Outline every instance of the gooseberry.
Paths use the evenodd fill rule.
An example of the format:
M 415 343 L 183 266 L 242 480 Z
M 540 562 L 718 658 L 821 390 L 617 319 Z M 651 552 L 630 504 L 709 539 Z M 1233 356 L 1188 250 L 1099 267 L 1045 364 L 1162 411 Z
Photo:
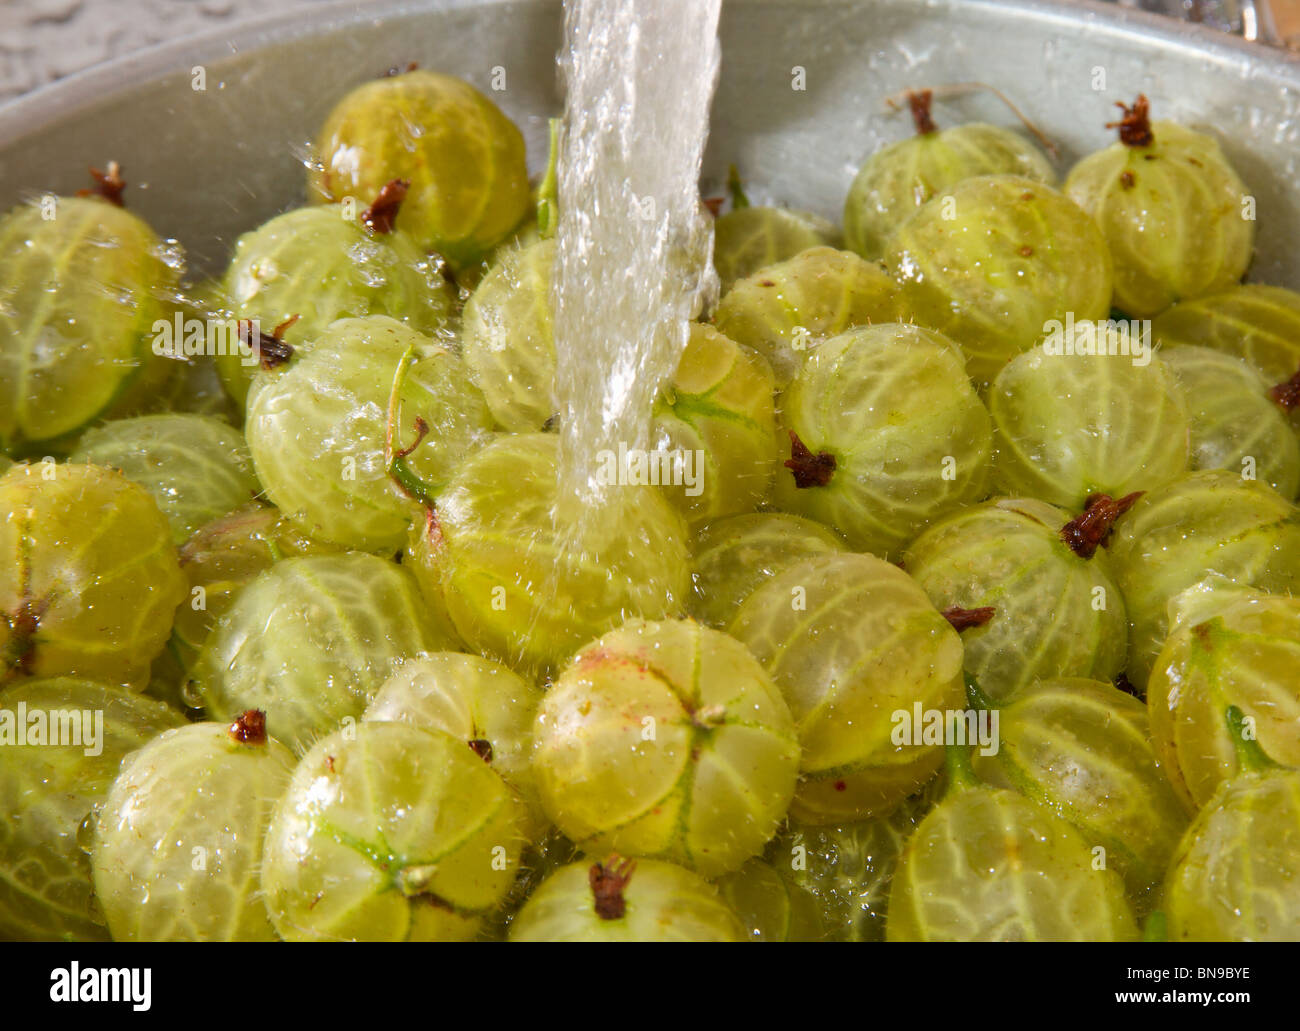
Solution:
M 269 713 L 269 733 L 299 753 L 348 718 L 357 719 L 389 676 L 394 662 L 425 652 L 455 647 L 430 617 L 411 574 L 391 561 L 360 553 L 285 558 L 243 587 L 207 639 L 193 674 L 206 708 L 214 719 L 228 720 L 251 708 Z
M 1185 399 L 1177 378 L 1159 357 L 1146 352 L 1147 365 L 1114 347 L 1119 332 L 1109 324 L 1074 323 L 1065 335 L 1066 350 L 1061 354 L 1042 346 L 1012 359 L 995 378 L 987 394 L 995 441 L 994 475 L 1001 492 L 1035 498 L 1078 511 L 1094 493 L 1121 497 L 1136 491 L 1154 489 L 1182 475 L 1188 467 L 1190 422 Z M 1074 346 L 1087 336 L 1094 336 L 1096 348 L 1081 352 Z
M 400 722 L 365 722 L 324 737 L 302 758 L 274 808 L 265 841 L 261 878 L 268 912 L 279 935 L 286 940 L 436 941 L 473 939 L 486 915 L 503 901 L 519 870 L 518 800 L 497 773 L 454 736 Z
M 15 465 L 0 480 L 0 673 L 0 687 L 20 677 L 72 675 L 143 688 L 151 662 L 165 644 L 185 588 L 168 524 L 147 490 L 115 471 L 93 465 L 59 465 L 44 463 Z
M 909 546 L 902 564 L 938 610 L 965 612 L 991 611 L 987 620 L 962 631 L 964 667 L 989 697 L 999 701 L 1033 680 L 1050 677 L 1080 677 L 1111 680 L 1124 670 L 1127 629 L 1125 601 L 1115 583 L 1108 555 L 1103 549 L 1081 555 L 1062 534 L 1075 523 L 1066 511 L 1036 500 L 1002 498 L 964 509 L 935 524 Z
M 732 516 L 710 523 L 699 530 L 692 544 L 693 560 L 691 614 L 705 624 L 724 629 L 740 605 L 756 587 L 786 567 L 811 556 L 848 550 L 842 538 L 828 527 L 804 517 L 778 512 L 762 512 Z
M 679 865 L 650 859 L 627 860 L 612 856 L 602 862 L 581 861 L 562 868 L 537 887 L 511 925 L 509 941 L 627 941 L 650 942 L 687 941 L 736 942 L 747 939 L 746 930 L 712 885 Z
M 170 524 L 174 542 L 181 543 L 203 525 L 251 501 L 261 491 L 242 434 L 217 418 L 187 414 L 159 414 L 112 421 L 83 434 L 69 460 L 118 469 L 129 479 L 147 489 Z
M 0 935 L 18 940 L 105 940 L 108 936 L 104 915 L 94 896 L 89 850 L 89 831 L 94 807 L 101 805 L 125 756 L 160 733 L 184 725 L 182 714 L 160 701 L 90 681 L 60 677 L 7 685 L 0 694 L 0 807 L 6 815 L 0 827 Z
M 902 284 L 902 309 L 921 325 L 938 330 L 959 343 L 967 358 L 967 371 L 978 384 L 989 382 L 1007 361 L 1041 341 L 1055 321 L 1104 319 L 1110 311 L 1113 266 L 1103 237 L 1094 220 L 1067 197 L 1048 186 L 1015 174 L 967 178 L 935 194 L 894 236 L 886 249 L 885 266 Z
M 900 316 L 897 285 L 877 264 L 865 261 L 851 252 L 816 246 L 778 264 L 766 267 L 736 282 L 722 298 L 714 315 L 714 323 L 724 335 L 759 352 L 771 365 L 778 387 L 784 388 L 820 342 L 855 326 L 876 322 L 891 322 Z
M 1119 129 L 1119 141 L 1080 160 L 1068 175 L 1063 191 L 1098 220 L 1113 261 L 1115 280 L 1114 306 L 1138 319 L 1154 316 L 1178 301 L 1214 293 L 1238 282 L 1246 271 L 1253 253 L 1254 220 L 1245 213 L 1248 190 L 1212 136 L 1169 122 L 1150 123 L 1147 97 L 1139 95 L 1132 108 L 1122 104 L 1123 118 L 1110 126 Z
M 390 479 L 390 427 L 399 432 L 416 423 L 420 437 L 407 462 L 426 488 L 437 492 L 464 458 L 489 435 L 493 423 L 482 396 L 467 380 L 462 359 L 452 351 L 386 315 L 336 321 L 284 367 L 260 375 L 249 395 L 246 435 L 257 473 L 270 500 L 305 532 L 314 537 L 363 550 L 394 550 L 400 547 L 417 509 Z M 390 401 L 396 392 L 397 402 L 390 417 Z
M 276 941 L 261 894 L 260 868 L 263 833 L 276 799 L 287 786 L 296 761 L 288 749 L 266 736 L 264 714 L 251 710 L 231 724 L 199 723 L 164 732 L 127 757 L 98 814 L 92 855 L 96 896 L 105 913 L 111 936 L 118 941 Z
M 315 147 L 319 159 L 309 177 L 309 197 L 315 202 L 334 202 L 349 197 L 369 200 L 394 179 L 410 183 L 402 209 L 402 225 L 421 246 L 440 252 L 455 266 L 470 265 L 506 236 L 524 218 L 530 200 L 523 135 L 491 100 L 468 83 L 448 75 L 417 69 L 357 86 L 337 103 L 319 132 Z
M 863 164 L 851 184 L 842 214 L 847 247 L 868 259 L 880 259 L 891 237 L 929 198 L 969 177 L 996 174 L 1014 174 L 1052 186 L 1057 179 L 1049 161 L 1031 142 L 1012 130 L 984 123 L 972 123 L 938 130 L 930 114 L 932 91 L 926 90 L 907 94 L 916 130 L 914 136 L 882 147 Z
M 785 468 L 778 472 L 774 501 L 778 508 L 816 519 L 842 533 L 851 547 L 890 558 L 929 521 L 985 496 L 991 452 L 990 418 L 964 371 L 960 351 L 940 334 L 898 322 L 853 329 L 821 344 L 782 394 L 781 424 L 790 442 Z
M 923 743 L 919 735 L 896 744 L 897 713 L 963 706 L 962 641 L 919 586 L 895 565 L 869 555 L 843 553 L 816 556 L 787 567 L 752 591 L 728 628 L 759 659 L 783 693 L 794 718 L 802 750 L 801 779 L 791 810 L 792 817 L 809 824 L 838 824 L 888 812 L 925 783 L 942 763 L 942 748 Z
M 586 853 L 660 857 L 679 862 L 708 877 L 734 871 L 759 852 L 776 831 L 793 796 L 799 765 L 799 748 L 787 703 L 754 658 L 732 637 L 689 621 L 646 622 L 637 620 L 604 635 L 581 650 L 548 691 L 537 715 L 533 769 L 544 810 L 561 831 Z

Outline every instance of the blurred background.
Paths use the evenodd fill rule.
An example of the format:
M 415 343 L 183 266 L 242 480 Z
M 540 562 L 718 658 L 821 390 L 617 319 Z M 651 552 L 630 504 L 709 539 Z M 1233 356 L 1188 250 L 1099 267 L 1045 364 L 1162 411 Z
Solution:
M 0 0 L 0 102 L 94 64 L 165 40 L 215 28 L 264 13 L 301 9 L 304 18 L 312 17 L 312 8 L 328 0 Z M 1213 26 L 1249 38 L 1300 50 L 1300 0 L 1111 0 L 1118 3 Z

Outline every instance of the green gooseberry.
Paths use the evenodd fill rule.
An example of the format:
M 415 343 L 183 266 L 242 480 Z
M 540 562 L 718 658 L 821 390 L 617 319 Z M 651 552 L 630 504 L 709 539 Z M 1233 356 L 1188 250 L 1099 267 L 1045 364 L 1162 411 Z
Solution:
M 910 138 L 887 145 L 868 158 L 854 178 L 845 203 L 843 218 L 847 247 L 868 259 L 880 259 L 893 235 L 931 197 L 965 179 L 981 175 L 1012 174 L 1053 186 L 1057 178 L 1049 161 L 1034 144 L 1015 131 L 984 123 L 972 123 L 939 130 L 930 116 L 931 91 L 919 91 L 908 95 L 916 130 Z
M 733 638 L 689 620 L 653 622 L 633 620 L 581 649 L 548 691 L 537 714 L 533 770 L 544 810 L 557 827 L 585 853 L 659 857 L 678 862 L 709 878 L 734 871 L 761 851 L 783 820 L 794 792 L 799 766 L 799 747 L 787 702 L 756 660 Z
M 0 677 L 0 688 L 24 677 L 78 676 L 143 689 L 151 662 L 164 646 L 185 590 L 169 525 L 147 490 L 113 470 L 93 465 L 43 463 L 14 465 L 0 480 Z
M 1300 433 L 1300 416 L 1295 413 L 1300 396 L 1292 385 L 1300 371 L 1300 293 L 1282 288 L 1258 284 L 1245 284 L 1231 287 L 1213 295 L 1176 304 L 1152 321 L 1152 334 L 1162 345 L 1172 348 L 1188 345 L 1206 346 L 1242 358 L 1256 370 L 1270 386 L 1270 397 L 1292 414 L 1292 424 Z
M 1174 372 L 1180 383 L 1189 408 L 1192 469 L 1224 469 L 1251 473 L 1291 500 L 1300 492 L 1300 440 L 1292 430 L 1281 408 L 1269 397 L 1269 385 L 1241 358 L 1204 346 L 1193 345 L 1169 348 L 1161 352 L 1167 367 Z
M 1142 691 L 1170 627 L 1169 603 L 1180 593 L 1210 577 L 1272 593 L 1287 594 L 1300 588 L 1300 509 L 1266 485 L 1220 469 L 1193 472 L 1139 499 L 1118 523 L 1109 549 L 1116 581 L 1125 599 L 1130 620 L 1128 679 Z
M 43 199 L 15 209 L 0 220 L 0 449 L 19 455 L 53 447 L 98 417 L 128 412 L 137 402 L 155 392 L 177 367 L 175 362 L 154 353 L 153 342 L 158 322 L 166 321 L 177 291 L 182 261 L 177 248 L 166 246 L 143 220 L 101 198 L 64 197 Z
M 312 340 L 338 319 L 382 314 L 399 320 L 422 334 L 435 335 L 447 327 L 455 302 L 455 291 L 437 264 L 399 227 L 382 232 L 367 229 L 350 209 L 335 205 L 294 209 L 239 237 L 216 296 L 216 306 L 234 320 L 256 320 L 264 333 L 294 317 L 293 340 Z M 218 368 L 233 398 L 243 405 L 256 368 L 244 350 L 227 348 L 217 359 Z
M 333 555 L 310 555 L 280 560 L 241 589 L 205 643 L 193 675 L 205 706 L 214 719 L 231 719 L 250 708 L 269 712 L 269 731 L 299 753 L 347 719 L 356 720 L 388 678 L 395 662 L 429 651 L 454 648 L 458 642 L 445 636 L 426 608 L 411 574 L 395 563 L 362 552 Z
M 84 433 L 69 460 L 118 469 L 129 479 L 147 489 L 170 524 L 174 543 L 182 543 L 203 525 L 250 502 L 261 492 L 242 433 L 217 418 L 190 414 L 158 414 L 112 421 Z
M 397 721 L 450 734 L 460 739 L 494 769 L 525 803 L 520 829 L 530 842 L 541 838 L 549 824 L 540 808 L 532 766 L 532 727 L 542 695 L 541 690 L 501 664 L 480 656 L 447 651 L 421 655 L 401 662 L 377 692 L 361 717 L 366 721 Z
M 1230 735 L 1240 756 L 1241 772 L 1222 782 L 1184 834 L 1165 881 L 1162 904 L 1166 917 L 1169 940 L 1211 942 L 1242 941 L 1295 941 L 1300 932 L 1300 771 L 1280 766 L 1270 759 L 1246 730 L 1240 711 L 1229 708 Z
M 448 612 L 460 636 L 473 648 L 529 676 L 542 677 L 562 666 L 579 647 L 630 618 L 661 619 L 679 615 L 690 592 L 686 524 L 657 487 L 628 487 L 611 492 L 606 510 L 588 523 L 580 546 L 574 546 L 570 536 L 576 524 L 561 506 L 557 479 L 559 444 L 554 433 L 502 435 L 469 457 L 461 465 L 423 526 L 413 527 L 408 547 L 409 562 L 430 605 Z
M 891 322 L 900 316 L 897 285 L 879 266 L 850 252 L 823 246 L 807 250 L 737 281 L 721 299 L 713 318 L 715 326 L 728 337 L 759 352 L 770 363 L 779 389 L 788 383 L 819 343 L 852 327 L 875 322 Z
M 1115 870 L 1097 866 L 1091 842 L 1069 823 L 1014 791 L 979 785 L 967 768 L 960 776 L 950 771 L 948 792 L 908 839 L 895 871 L 889 897 L 887 941 L 1136 941 L 1139 935 L 1135 916 L 1125 896 L 1124 881 Z
M 555 414 L 554 387 L 556 356 L 553 334 L 550 286 L 556 243 L 548 237 L 522 246 L 507 246 L 498 261 L 491 266 L 466 303 L 462 319 L 461 342 L 465 363 L 497 422 L 509 432 L 540 431 Z
M 336 321 L 284 366 L 259 374 L 249 395 L 245 432 L 258 476 L 270 500 L 309 536 L 362 550 L 390 552 L 401 547 L 416 509 L 390 476 L 396 434 L 416 423 L 418 444 L 405 460 L 424 489 L 437 493 L 468 454 L 490 436 L 493 424 L 483 397 L 467 380 L 463 360 L 447 347 L 384 315 Z
M 840 247 L 840 232 L 829 222 L 813 213 L 772 206 L 748 206 L 736 206 L 715 220 L 713 263 L 724 293 L 738 281 L 747 278 L 762 269 L 787 260 L 808 249 L 821 246 Z
M 1231 732 L 1220 715 L 1229 703 L 1243 712 L 1260 747 L 1286 766 L 1300 765 L 1300 682 L 1296 675 L 1296 642 L 1300 640 L 1300 599 L 1222 585 L 1206 584 L 1191 588 L 1170 602 L 1174 624 L 1156 660 L 1147 689 L 1151 736 L 1172 785 L 1190 805 L 1205 806 L 1223 783 L 1243 771 Z
M 1114 264 L 1114 306 L 1133 318 L 1153 317 L 1177 302 L 1215 293 L 1236 284 L 1248 269 L 1253 253 L 1255 221 L 1244 210 L 1249 190 L 1227 160 L 1216 138 L 1170 122 L 1150 123 L 1148 98 L 1140 95 L 1132 107 L 1120 104 L 1125 116 L 1117 124 L 1119 141 L 1078 161 L 1064 184 L 1064 193 L 1098 220 Z
M 1106 323 L 1073 323 L 1065 335 L 1065 352 L 1041 346 L 1015 357 L 996 376 L 986 396 L 995 440 L 994 479 L 1001 493 L 1035 498 L 1078 511 L 1096 493 L 1122 497 L 1136 491 L 1155 489 L 1177 478 L 1188 469 L 1190 424 L 1186 401 L 1177 377 L 1158 356 L 1146 351 L 1146 363 L 1118 349 L 1119 331 Z M 1091 336 L 1096 350 L 1080 351 L 1075 347 Z
M 300 555 L 337 553 L 338 549 L 307 537 L 272 506 L 255 501 L 203 525 L 179 549 L 180 568 L 187 585 L 187 599 L 178 607 L 167 653 L 173 662 L 164 675 L 174 682 L 167 688 L 180 693 L 209 635 L 242 588 L 281 559 Z
M 517 874 L 520 845 L 517 798 L 497 773 L 455 737 L 402 722 L 365 722 L 324 737 L 301 759 L 275 805 L 266 834 L 261 876 L 267 911 L 280 937 L 290 941 L 466 941 L 476 936 L 484 918 L 504 901 Z
M 232 724 L 198 723 L 167 731 L 127 756 L 98 814 L 92 856 L 95 891 L 115 941 L 277 941 L 264 905 L 260 885 L 262 839 L 274 802 L 288 785 L 296 761 L 289 749 L 266 736 L 264 715 L 253 710 Z
M 967 371 L 978 384 L 988 383 L 1009 360 L 1043 340 L 1055 321 L 1104 319 L 1110 311 L 1112 284 L 1111 258 L 1097 223 L 1065 195 L 1042 183 L 1019 175 L 973 176 L 935 194 L 892 238 L 885 252 L 885 267 L 901 284 L 901 309 L 919 324 L 944 333 L 959 343 L 967 358 Z
M 724 901 L 740 920 L 747 932 L 747 941 L 805 942 L 826 940 L 827 931 L 819 899 L 795 880 L 783 874 L 778 867 L 760 858 L 753 858 L 738 870 L 719 879 L 717 885 Z
M 789 438 L 788 460 L 778 474 L 774 499 L 778 508 L 818 520 L 842 533 L 852 548 L 891 558 L 926 524 L 952 510 L 986 496 L 992 439 L 989 415 L 964 372 L 960 351 L 940 334 L 901 322 L 855 328 L 820 345 L 783 393 L 780 421 Z
M 688 456 L 693 476 L 665 486 L 665 494 L 691 523 L 753 510 L 769 498 L 777 466 L 775 384 L 769 363 L 756 351 L 736 343 L 711 326 L 696 323 L 691 326 L 688 342 L 673 376 L 656 401 L 651 432 L 652 448 L 671 455 Z
M 1073 824 L 1095 848 L 1104 848 L 1105 861 L 1124 877 L 1130 896 L 1142 910 L 1150 909 L 1152 891 L 1158 888 L 1190 815 L 1172 787 L 1150 738 L 1145 704 L 1109 683 L 1079 678 L 1055 678 L 1035 682 L 1017 692 L 1000 707 L 997 752 L 974 751 L 971 760 L 975 774 L 987 784 L 1015 790 Z
M 692 542 L 693 569 L 690 614 L 707 625 L 721 629 L 726 627 L 743 601 L 762 583 L 788 566 L 808 557 L 847 550 L 844 540 L 830 528 L 804 517 L 778 512 L 761 512 L 727 517 L 710 523 L 700 529 Z
M 664 942 L 674 941 L 735 942 L 747 940 L 746 930 L 713 885 L 681 866 L 651 859 L 627 860 L 611 857 L 602 863 L 585 860 L 565 866 L 545 880 L 531 895 L 511 925 L 509 941 Z
M 1035 680 L 1052 677 L 1080 677 L 1111 681 L 1124 670 L 1128 627 L 1125 605 L 1107 551 L 1081 544 L 1068 530 L 1079 524 L 1068 512 L 1037 500 L 1001 498 L 962 510 L 929 528 L 906 551 L 902 564 L 938 609 L 954 617 L 976 617 L 962 632 L 964 669 L 990 698 L 1000 701 Z
M 456 267 L 471 265 L 511 232 L 525 216 L 530 197 L 524 140 L 518 129 L 489 98 L 460 78 L 418 69 L 365 83 L 346 94 L 331 111 L 316 138 L 317 161 L 309 174 L 308 195 L 316 203 L 375 197 L 386 184 L 397 178 L 409 182 L 401 223 L 421 247 L 439 252 Z
M 108 934 L 104 914 L 94 896 L 87 837 L 95 806 L 101 806 L 124 757 L 162 732 L 184 725 L 183 715 L 163 702 L 86 680 L 58 677 L 20 682 L 5 687 L 0 695 L 0 807 L 6 815 L 0 826 L 0 936 L 14 940 L 106 941 Z M 68 734 L 89 729 L 80 741 Z M 53 740 L 56 727 L 61 728 L 58 741 Z M 34 736 L 39 725 L 43 738 Z
M 864 554 L 834 553 L 803 560 L 782 570 L 753 591 L 732 620 L 728 631 L 750 649 L 782 691 L 794 718 L 802 750 L 801 777 L 790 815 L 806 824 L 837 824 L 887 813 L 928 781 L 942 763 L 942 748 L 915 740 L 897 740 L 900 712 L 910 715 L 917 704 L 926 710 L 963 709 L 962 644 L 955 630 L 908 575 L 889 562 Z

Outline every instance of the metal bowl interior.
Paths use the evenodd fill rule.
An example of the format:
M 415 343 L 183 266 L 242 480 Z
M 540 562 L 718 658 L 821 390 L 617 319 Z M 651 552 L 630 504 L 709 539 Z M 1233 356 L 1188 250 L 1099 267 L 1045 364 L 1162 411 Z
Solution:
M 979 80 L 1002 89 L 1058 143 L 1063 172 L 1075 158 L 1108 142 L 1114 102 L 1146 92 L 1158 116 L 1215 131 L 1257 199 L 1260 239 L 1251 279 L 1300 288 L 1300 58 L 1192 26 L 1107 5 L 1018 0 L 726 0 L 722 17 L 723 60 L 705 172 L 714 181 L 735 161 L 762 199 L 810 208 L 837 220 L 848 185 L 861 160 L 876 148 L 911 131 L 905 116 L 887 114 L 883 99 L 906 87 Z M 72 77 L 0 108 L 0 209 L 39 192 L 70 192 L 86 184 L 86 167 L 118 159 L 131 181 L 130 203 L 165 235 L 182 240 L 197 272 L 219 270 L 236 235 L 304 199 L 309 142 L 332 104 L 353 85 L 410 61 L 460 75 L 487 91 L 504 68 L 506 84 L 492 96 L 525 132 L 534 169 L 545 161 L 546 118 L 560 109 L 555 57 L 563 32 L 559 0 L 385 2 L 314 7 L 310 21 L 278 15 L 225 33 L 167 44 Z M 977 92 L 936 109 L 942 123 L 979 119 L 1014 126 L 1016 120 L 994 97 Z M 203 67 L 207 90 L 194 89 L 196 68 Z

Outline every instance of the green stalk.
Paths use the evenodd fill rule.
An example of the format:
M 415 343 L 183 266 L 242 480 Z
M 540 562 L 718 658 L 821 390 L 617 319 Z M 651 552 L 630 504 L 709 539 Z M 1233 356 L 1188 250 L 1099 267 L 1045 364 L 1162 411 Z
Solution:
M 1226 709 L 1226 718 L 1239 765 L 1244 772 L 1261 772 L 1278 768 L 1278 764 L 1271 759 L 1255 739 L 1246 737 L 1246 717 L 1239 707 L 1232 705 Z
M 748 198 L 744 191 L 742 182 L 736 165 L 734 163 L 729 166 L 727 185 L 731 198 L 733 209 L 747 208 L 751 206 Z
M 552 118 L 549 122 L 549 151 L 547 168 L 537 193 L 537 220 L 539 235 L 542 239 L 551 238 L 555 233 L 559 216 L 557 196 L 558 192 L 557 171 L 560 118 Z

